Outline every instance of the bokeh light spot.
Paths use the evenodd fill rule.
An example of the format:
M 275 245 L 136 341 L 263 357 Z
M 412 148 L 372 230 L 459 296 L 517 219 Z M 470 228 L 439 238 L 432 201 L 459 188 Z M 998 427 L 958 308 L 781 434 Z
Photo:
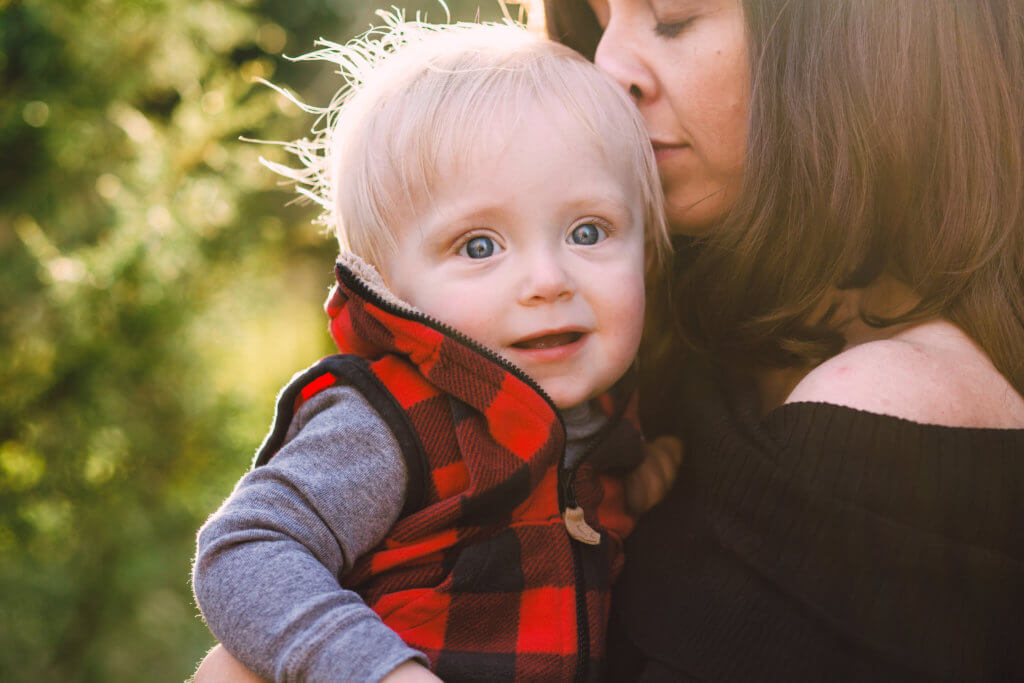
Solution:
M 218 91 L 211 91 L 204 94 L 201 99 L 201 107 L 204 112 L 209 115 L 216 115 L 224 111 L 225 101 L 224 95 Z
M 23 118 L 28 125 L 38 128 L 44 126 L 50 118 L 50 108 L 45 102 L 39 101 L 31 101 L 26 104 L 22 110 Z
M 40 456 L 27 450 L 20 442 L 9 441 L 0 446 L 0 473 L 2 473 L 4 487 L 11 490 L 22 491 L 32 488 L 40 481 L 46 469 L 45 462 Z
M 104 173 L 98 177 L 95 185 L 97 193 L 103 198 L 107 200 L 112 200 L 118 195 L 121 189 L 121 183 L 116 175 L 109 173 Z
M 266 23 L 260 27 L 257 33 L 256 41 L 260 48 L 269 54 L 278 54 L 283 50 L 287 42 L 287 35 L 284 29 L 276 24 L 270 23 Z

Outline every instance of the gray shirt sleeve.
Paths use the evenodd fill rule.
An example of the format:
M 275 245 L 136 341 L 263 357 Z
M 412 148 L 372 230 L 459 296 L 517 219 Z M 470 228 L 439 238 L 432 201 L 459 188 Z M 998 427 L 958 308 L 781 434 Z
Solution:
M 426 663 L 424 655 L 406 646 L 354 592 L 343 589 L 338 581 L 359 556 L 380 542 L 401 513 L 407 481 L 406 467 L 396 440 L 384 422 L 358 391 L 349 387 L 333 387 L 317 394 L 298 409 L 286 442 L 269 463 L 245 474 L 224 504 L 201 527 L 192 579 L 196 598 L 211 631 L 233 655 L 261 676 L 280 681 L 376 681 L 410 657 Z

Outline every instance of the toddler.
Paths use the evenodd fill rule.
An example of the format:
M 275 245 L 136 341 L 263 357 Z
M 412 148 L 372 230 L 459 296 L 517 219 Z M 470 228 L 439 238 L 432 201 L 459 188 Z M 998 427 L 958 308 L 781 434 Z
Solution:
M 622 565 L 622 540 L 634 523 L 624 503 L 623 476 L 643 458 L 632 373 L 644 318 L 645 280 L 668 250 L 659 181 L 643 122 L 620 87 L 577 54 L 512 24 L 430 26 L 395 20 L 347 46 L 330 45 L 315 55 L 337 62 L 348 83 L 332 104 L 319 136 L 289 145 L 304 162 L 295 176 L 324 207 L 341 243 L 336 285 L 327 301 L 331 333 L 341 351 L 297 375 L 279 396 L 275 421 L 250 471 L 200 531 L 194 571 L 195 595 L 211 631 L 240 662 L 261 676 L 283 680 L 378 680 L 417 661 L 445 680 L 584 680 L 600 676 L 610 585 Z

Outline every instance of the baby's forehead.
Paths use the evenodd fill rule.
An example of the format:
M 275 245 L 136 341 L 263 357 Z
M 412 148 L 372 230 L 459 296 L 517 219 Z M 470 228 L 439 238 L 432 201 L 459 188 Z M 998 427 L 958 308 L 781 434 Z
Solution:
M 609 117 L 581 116 L 571 102 L 556 96 L 537 97 L 535 93 L 511 93 L 497 102 L 463 106 L 448 102 L 446 107 L 434 109 L 415 124 L 418 112 L 406 112 L 399 117 L 407 128 L 404 135 L 394 135 L 381 131 L 392 147 L 388 157 L 404 185 L 424 185 L 428 188 L 439 180 L 464 173 L 486 173 L 488 168 L 500 165 L 509 154 L 524 146 L 534 145 L 538 154 L 549 158 L 553 155 L 600 161 L 609 168 L 621 171 L 621 182 L 628 185 L 637 180 L 633 162 L 640 146 L 647 143 L 646 139 L 625 136 Z M 536 175 L 545 175 L 546 169 L 539 165 L 535 168 Z M 559 182 L 569 182 L 571 178 L 558 178 Z

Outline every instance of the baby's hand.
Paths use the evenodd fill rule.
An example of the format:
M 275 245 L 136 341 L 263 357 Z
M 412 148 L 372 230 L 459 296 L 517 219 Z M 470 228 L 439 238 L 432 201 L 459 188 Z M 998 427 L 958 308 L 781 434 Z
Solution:
M 382 679 L 380 683 L 440 683 L 441 679 L 434 675 L 428 668 L 413 660 L 409 660 L 398 666 Z
M 674 481 L 682 460 L 683 448 L 682 442 L 678 438 L 671 436 L 663 436 L 645 444 L 645 457 L 639 465 L 625 476 L 624 483 L 626 504 L 629 510 L 637 516 L 641 515 L 663 499 Z
M 263 679 L 248 669 L 228 652 L 222 645 L 218 644 L 207 653 L 194 675 L 191 683 L 267 683 Z

